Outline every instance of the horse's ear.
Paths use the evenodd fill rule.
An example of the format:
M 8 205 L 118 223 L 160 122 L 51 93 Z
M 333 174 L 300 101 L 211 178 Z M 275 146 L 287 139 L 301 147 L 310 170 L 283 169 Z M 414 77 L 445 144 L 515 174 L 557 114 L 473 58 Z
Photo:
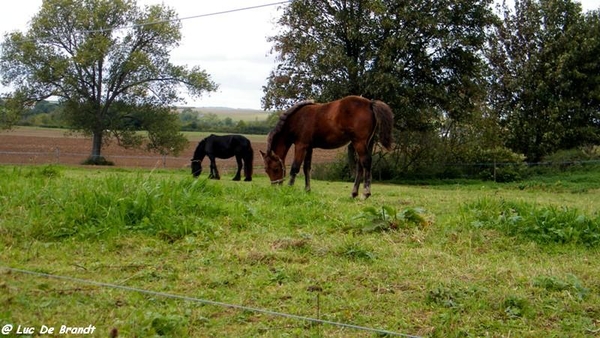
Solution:
M 262 150 L 259 150 L 260 153 L 262 158 L 264 159 L 266 155 Z

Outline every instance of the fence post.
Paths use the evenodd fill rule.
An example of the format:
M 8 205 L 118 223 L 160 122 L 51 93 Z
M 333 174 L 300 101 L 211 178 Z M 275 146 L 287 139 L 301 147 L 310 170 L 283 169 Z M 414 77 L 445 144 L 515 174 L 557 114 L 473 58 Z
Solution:
M 61 148 L 57 147 L 56 146 L 55 151 L 56 164 L 60 164 L 60 149 Z
M 494 156 L 493 163 L 493 174 L 494 182 L 497 182 L 496 177 L 497 174 L 496 169 L 496 159 Z

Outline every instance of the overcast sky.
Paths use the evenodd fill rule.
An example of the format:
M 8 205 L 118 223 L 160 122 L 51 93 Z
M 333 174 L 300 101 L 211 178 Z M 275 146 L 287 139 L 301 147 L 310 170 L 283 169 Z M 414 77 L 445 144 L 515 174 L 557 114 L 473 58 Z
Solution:
M 223 107 L 260 109 L 260 101 L 263 95 L 262 89 L 270 72 L 275 66 L 274 56 L 270 54 L 271 45 L 267 41 L 267 37 L 274 35 L 276 31 L 275 21 L 281 14 L 281 5 L 266 7 L 224 14 L 182 20 L 182 40 L 179 47 L 172 52 L 172 63 L 181 65 L 198 66 L 207 71 L 219 86 L 219 90 L 194 101 L 188 100 L 187 105 L 199 107 Z M 190 17 L 280 2 L 284 0 L 227 0 L 223 1 L 201 0 L 137 0 L 140 5 L 163 3 L 175 9 L 181 19 Z M 17 30 L 25 31 L 32 16 L 39 11 L 42 0 L 21 0 L 4 7 L 0 14 L 0 38 L 3 39 L 5 33 Z M 600 0 L 581 0 L 583 10 L 600 9 Z

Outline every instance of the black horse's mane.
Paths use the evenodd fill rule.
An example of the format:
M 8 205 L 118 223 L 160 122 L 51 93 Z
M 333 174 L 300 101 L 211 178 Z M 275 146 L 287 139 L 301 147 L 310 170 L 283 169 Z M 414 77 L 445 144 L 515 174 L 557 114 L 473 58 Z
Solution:
M 267 153 L 271 151 L 272 142 L 275 136 L 281 132 L 283 128 L 288 117 L 295 113 L 301 108 L 307 105 L 315 104 L 314 100 L 305 100 L 300 102 L 299 102 L 294 105 L 281 114 L 277 123 L 273 130 L 268 134 L 267 145 Z
M 194 152 L 193 159 L 194 160 L 201 159 L 199 158 L 204 157 L 205 153 L 204 144 L 206 144 L 207 138 L 214 135 L 211 135 L 201 140 L 196 148 Z

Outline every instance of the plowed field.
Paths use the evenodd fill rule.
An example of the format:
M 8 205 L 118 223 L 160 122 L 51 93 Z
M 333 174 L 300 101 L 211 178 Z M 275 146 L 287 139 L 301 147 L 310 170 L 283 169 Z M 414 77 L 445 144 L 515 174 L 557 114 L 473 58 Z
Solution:
M 92 142 L 91 138 L 68 134 L 63 130 L 20 127 L 8 132 L 0 132 L 0 164 L 44 164 L 57 163 L 69 165 L 78 165 L 90 155 Z M 136 149 L 124 149 L 114 142 L 103 148 L 103 155 L 109 160 L 114 162 L 116 167 L 161 168 L 183 168 L 188 167 L 197 143 L 208 134 L 194 133 L 186 134 L 190 142 L 187 148 L 177 157 L 169 156 L 165 158 L 159 155 Z M 254 165 L 256 173 L 262 173 L 262 161 L 258 150 L 266 150 L 266 136 L 249 135 L 255 154 Z M 335 159 L 338 153 L 345 152 L 345 147 L 335 150 L 327 150 L 315 149 L 313 153 L 313 164 L 330 162 Z M 222 174 L 228 175 L 236 167 L 235 158 L 224 160 L 217 160 L 217 164 Z M 291 163 L 293 152 L 292 147 L 286 161 L 287 166 Z M 203 166 L 207 168 L 209 159 L 205 159 Z

